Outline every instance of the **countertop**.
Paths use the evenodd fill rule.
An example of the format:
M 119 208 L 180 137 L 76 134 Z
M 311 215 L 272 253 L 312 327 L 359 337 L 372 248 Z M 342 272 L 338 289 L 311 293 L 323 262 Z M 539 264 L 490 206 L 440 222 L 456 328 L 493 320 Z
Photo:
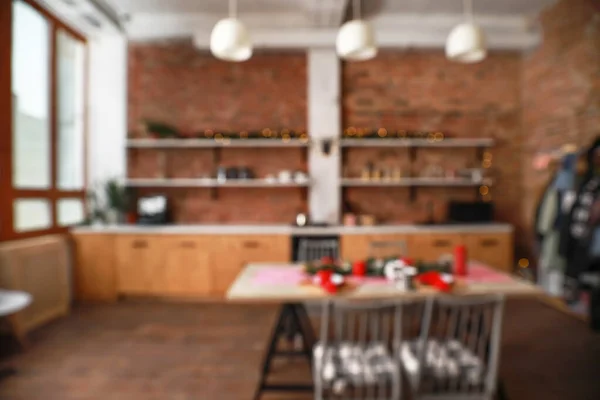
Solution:
M 427 233 L 510 233 L 514 231 L 513 225 L 502 223 L 484 224 L 414 225 L 415 224 L 396 225 L 355 226 L 301 227 L 290 225 L 165 225 L 160 226 L 130 225 L 84 226 L 72 228 L 71 232 L 77 234 L 193 234 L 273 234 L 296 235 L 310 235 L 371 234 L 399 234 L 408 233 L 412 234 Z

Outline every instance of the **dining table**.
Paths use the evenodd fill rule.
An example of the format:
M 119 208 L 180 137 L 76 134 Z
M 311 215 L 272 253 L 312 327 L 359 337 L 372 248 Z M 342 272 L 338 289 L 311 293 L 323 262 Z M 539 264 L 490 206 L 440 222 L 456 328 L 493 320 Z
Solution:
M 310 277 L 306 274 L 303 264 L 285 263 L 252 263 L 246 265 L 229 288 L 226 297 L 229 302 L 263 304 L 277 304 L 279 308 L 278 317 L 273 327 L 263 361 L 260 380 L 255 393 L 255 400 L 259 399 L 263 392 L 286 392 L 313 391 L 313 385 L 285 384 L 268 384 L 267 379 L 273 358 L 279 356 L 304 356 L 312 366 L 312 349 L 317 340 L 305 305 L 335 299 L 358 301 L 399 300 L 447 295 L 433 288 L 420 287 L 416 289 L 400 289 L 396 283 L 383 277 L 363 276 L 347 276 L 347 282 L 350 289 L 331 294 L 316 285 L 312 285 Z M 500 271 L 482 263 L 472 260 L 468 262 L 466 275 L 456 278 L 455 288 L 451 294 L 455 296 L 467 296 L 493 294 L 500 294 L 505 297 L 541 297 L 545 294 L 539 287 L 514 275 Z M 290 340 L 290 331 L 294 337 L 300 337 L 302 343 L 300 351 L 279 351 L 277 345 L 285 335 Z M 506 398 L 503 383 L 498 383 L 498 398 Z

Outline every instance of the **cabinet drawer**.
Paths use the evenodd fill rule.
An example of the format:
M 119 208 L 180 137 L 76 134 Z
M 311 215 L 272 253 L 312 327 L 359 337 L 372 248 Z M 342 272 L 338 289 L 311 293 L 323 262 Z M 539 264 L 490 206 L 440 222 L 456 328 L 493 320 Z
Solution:
M 469 234 L 466 238 L 466 242 L 469 259 L 483 263 L 491 267 L 508 272 L 512 272 L 513 262 L 513 247 L 512 234 L 508 233 L 497 233 L 495 234 Z
M 164 253 L 161 247 L 161 238 L 148 235 L 138 235 L 136 236 L 119 236 L 116 240 L 116 257 L 118 292 L 126 294 L 153 294 L 153 286 L 164 267 Z
M 414 234 L 409 237 L 408 242 L 408 252 L 409 256 L 417 260 L 430 261 L 436 261 L 442 256 L 448 254 L 452 255 L 456 246 L 464 243 L 464 237 L 460 234 Z
M 201 297 L 209 295 L 212 289 L 212 266 L 210 252 L 211 247 L 209 238 L 198 236 L 191 236 L 177 235 L 161 238 L 165 260 L 160 271 L 155 274 L 156 280 L 153 285 L 153 289 L 159 294 L 163 294 L 171 296 Z
M 341 252 L 341 258 L 345 260 L 352 261 L 363 259 L 370 257 L 378 257 L 399 256 L 403 255 L 408 247 L 407 236 L 403 234 L 369 234 L 367 235 L 342 235 L 340 240 Z

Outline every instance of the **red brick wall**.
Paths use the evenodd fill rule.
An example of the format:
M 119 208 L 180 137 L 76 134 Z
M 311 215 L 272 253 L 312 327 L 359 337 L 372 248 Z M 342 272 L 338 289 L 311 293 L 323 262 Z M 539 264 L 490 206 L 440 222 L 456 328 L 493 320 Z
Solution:
M 528 227 L 532 224 L 534 211 L 541 187 L 550 178 L 546 173 L 534 171 L 532 167 L 533 156 L 540 150 L 554 149 L 564 144 L 571 143 L 580 146 L 588 145 L 596 135 L 600 135 L 600 0 L 562 0 L 542 14 L 540 20 L 544 33 L 543 43 L 538 49 L 524 57 L 522 88 L 524 142 L 523 147 L 523 172 L 524 194 L 522 219 Z
M 305 129 L 307 108 L 306 97 L 306 55 L 302 53 L 255 54 L 249 61 L 242 63 L 230 63 L 217 60 L 211 54 L 197 51 L 190 43 L 177 41 L 160 44 L 132 44 L 129 50 L 129 127 L 134 130 L 142 119 L 148 118 L 172 124 L 184 131 L 192 132 L 207 129 L 227 130 L 270 129 Z
M 345 127 L 372 128 L 384 127 L 394 129 L 441 131 L 456 137 L 476 138 L 491 137 L 497 139 L 498 145 L 491 149 L 493 174 L 497 179 L 497 184 L 491 188 L 491 198 L 497 205 L 497 218 L 519 226 L 521 222 L 516 211 L 520 206 L 520 160 L 518 156 L 522 139 L 520 94 L 521 58 L 520 53 L 493 53 L 483 62 L 472 66 L 448 62 L 441 51 L 403 51 L 399 52 L 382 52 L 375 60 L 359 63 L 346 63 L 343 67 L 343 123 Z M 347 199 L 364 212 L 374 213 L 380 219 L 391 222 L 406 222 L 421 221 L 427 218 L 427 204 L 432 202 L 437 220 L 445 218 L 445 205 L 449 199 L 472 200 L 476 198 L 476 188 L 418 188 L 416 202 L 409 202 L 409 190 L 405 188 L 352 188 L 346 190 Z M 480 166 L 474 149 L 419 149 L 411 172 L 417 173 L 429 165 L 441 165 L 447 169 L 474 166 Z M 344 170 L 354 175 L 369 161 L 381 166 L 390 165 L 399 166 L 407 172 L 410 163 L 407 150 L 361 149 L 348 150 L 345 155 Z
M 247 63 L 228 63 L 220 61 L 209 54 L 197 51 L 190 43 L 177 41 L 160 44 L 132 44 L 129 51 L 129 128 L 133 135 L 145 118 L 173 125 L 185 133 L 192 133 L 206 129 L 236 131 L 242 130 L 283 129 L 305 130 L 307 109 L 306 53 L 255 54 Z M 211 197 L 211 189 L 165 189 L 173 200 L 175 221 L 181 223 L 292 223 L 297 212 L 306 212 L 307 195 L 305 189 L 287 188 L 257 189 L 221 188 L 216 191 L 216 198 Z M 306 170 L 304 149 L 222 149 L 220 166 L 249 166 L 260 177 L 283 170 Z M 166 150 L 166 177 L 192 178 L 214 173 L 212 150 L 206 149 Z M 159 150 L 131 149 L 128 153 L 128 175 L 133 178 L 147 178 L 158 177 L 160 173 Z M 161 191 L 157 189 L 146 189 L 139 194 Z

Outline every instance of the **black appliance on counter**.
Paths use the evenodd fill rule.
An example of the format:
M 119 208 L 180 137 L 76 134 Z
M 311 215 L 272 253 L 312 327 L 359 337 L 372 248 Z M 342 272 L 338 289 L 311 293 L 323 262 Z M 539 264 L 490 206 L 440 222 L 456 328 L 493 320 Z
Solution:
M 447 215 L 448 223 L 465 223 L 469 224 L 478 223 L 490 223 L 494 221 L 494 203 L 477 201 L 473 202 L 451 201 L 448 205 L 448 210 Z
M 138 198 L 137 205 L 137 223 L 141 225 L 162 225 L 171 223 L 171 212 L 169 198 L 165 195 L 154 195 L 152 196 L 146 196 Z

